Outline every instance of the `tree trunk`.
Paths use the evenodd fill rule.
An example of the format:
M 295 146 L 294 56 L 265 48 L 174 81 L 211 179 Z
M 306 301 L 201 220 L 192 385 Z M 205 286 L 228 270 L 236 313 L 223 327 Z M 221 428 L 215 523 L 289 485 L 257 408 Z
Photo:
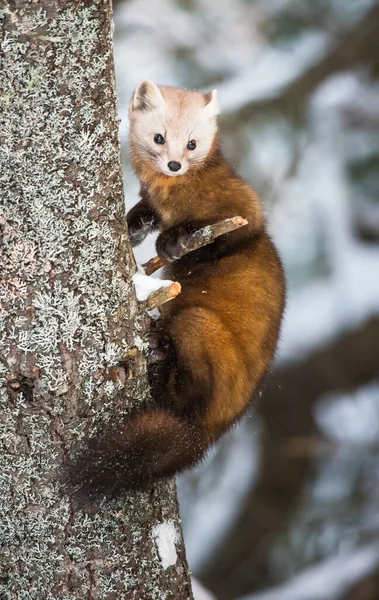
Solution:
M 111 4 L 106 0 L 83 0 L 79 3 L 64 0 L 0 1 L 2 20 L 0 142 L 1 230 L 0 287 L 0 445 L 2 453 L 0 479 L 1 542 L 0 600 L 139 599 L 192 599 L 173 480 L 153 487 L 149 492 L 132 494 L 81 511 L 59 492 L 59 474 L 72 444 L 91 434 L 106 419 L 114 419 L 147 399 L 146 365 L 141 351 L 126 362 L 125 355 L 133 346 L 141 349 L 148 321 L 137 304 L 131 280 L 134 263 L 127 236 L 123 197 L 112 47 Z

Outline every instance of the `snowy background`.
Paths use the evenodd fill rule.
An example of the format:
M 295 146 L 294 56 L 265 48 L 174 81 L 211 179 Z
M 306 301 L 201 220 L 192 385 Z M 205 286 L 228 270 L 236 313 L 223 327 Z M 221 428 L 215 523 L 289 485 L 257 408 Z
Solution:
M 230 161 L 261 195 L 272 234 L 280 250 L 285 265 L 289 286 L 288 305 L 278 360 L 256 406 L 240 426 L 227 436 L 202 468 L 180 478 L 179 486 L 186 543 L 191 570 L 210 595 L 197 584 L 196 597 L 223 600 L 377 600 L 379 593 L 379 3 L 366 0 L 118 0 L 115 10 L 115 49 L 127 207 L 137 202 L 138 185 L 128 165 L 128 100 L 138 80 L 148 77 L 159 83 L 209 90 L 218 87 L 223 114 L 220 123 L 224 149 Z M 152 237 L 137 254 L 141 260 L 155 255 Z

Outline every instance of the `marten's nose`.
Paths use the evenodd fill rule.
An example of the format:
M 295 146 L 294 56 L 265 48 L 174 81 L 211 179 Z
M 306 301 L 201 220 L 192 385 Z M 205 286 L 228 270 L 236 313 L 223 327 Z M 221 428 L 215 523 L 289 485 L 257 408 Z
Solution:
M 170 161 L 169 163 L 168 161 L 168 166 L 171 171 L 176 172 L 180 170 L 181 168 L 181 163 L 180 163 L 176 161 Z

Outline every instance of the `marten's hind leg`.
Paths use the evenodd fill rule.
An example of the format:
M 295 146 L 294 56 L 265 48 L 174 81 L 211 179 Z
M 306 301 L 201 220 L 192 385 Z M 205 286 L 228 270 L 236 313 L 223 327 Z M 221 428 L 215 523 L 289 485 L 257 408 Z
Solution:
M 175 367 L 176 356 L 174 347 L 169 334 L 160 327 L 150 332 L 147 337 L 148 345 L 149 345 L 147 363 L 148 361 L 148 375 L 151 392 L 154 399 L 161 404 L 164 404 L 165 394 L 171 372 Z

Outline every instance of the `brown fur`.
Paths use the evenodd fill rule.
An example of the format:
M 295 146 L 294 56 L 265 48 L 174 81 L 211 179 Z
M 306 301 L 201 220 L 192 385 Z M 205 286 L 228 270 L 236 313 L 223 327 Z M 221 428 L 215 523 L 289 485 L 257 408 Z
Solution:
M 238 420 L 252 401 L 275 354 L 284 305 L 285 285 L 281 264 L 274 246 L 266 232 L 261 203 L 247 183 L 237 176 L 224 159 L 216 136 L 206 160 L 190 169 L 181 177 L 169 177 L 161 173 L 132 148 L 133 165 L 141 181 L 141 201 L 127 214 L 132 241 L 137 243 L 147 234 L 140 235 L 142 227 L 161 229 L 157 244 L 158 253 L 165 258 L 175 256 L 175 249 L 192 230 L 238 215 L 248 219 L 249 225 L 219 237 L 214 243 L 187 255 L 166 267 L 164 276 L 181 283 L 182 294 L 162 307 L 161 333 L 157 336 L 165 350 L 164 360 L 151 361 L 150 374 L 153 394 L 159 406 L 157 410 L 146 409 L 130 417 L 118 428 L 104 433 L 102 441 L 91 441 L 74 483 L 84 478 L 90 491 L 118 493 L 124 489 L 142 487 L 154 479 L 172 475 L 198 462 L 203 456 L 207 448 Z
M 248 185 L 234 173 L 223 157 L 216 141 L 207 162 L 197 173 L 190 172 L 181 178 L 170 180 L 170 187 L 156 185 L 160 178 L 149 184 L 151 173 L 138 173 L 150 192 L 149 203 L 159 215 L 160 230 L 164 232 L 183 223 L 198 228 L 238 214 L 250 221 L 247 226 L 222 236 L 211 245 L 189 254 L 166 267 L 164 276 L 181 283 L 182 294 L 162 307 L 163 318 L 162 326 L 174 346 L 176 358 L 168 385 L 161 395 L 170 398 L 173 411 L 179 406 L 179 414 L 189 413 L 201 429 L 207 445 L 214 441 L 244 413 L 260 384 L 275 353 L 284 304 L 284 279 L 281 264 L 274 246 L 266 232 L 260 201 Z M 183 392 L 177 392 L 177 383 L 181 376 L 189 383 L 183 386 Z M 193 398 L 199 398 L 194 405 Z

